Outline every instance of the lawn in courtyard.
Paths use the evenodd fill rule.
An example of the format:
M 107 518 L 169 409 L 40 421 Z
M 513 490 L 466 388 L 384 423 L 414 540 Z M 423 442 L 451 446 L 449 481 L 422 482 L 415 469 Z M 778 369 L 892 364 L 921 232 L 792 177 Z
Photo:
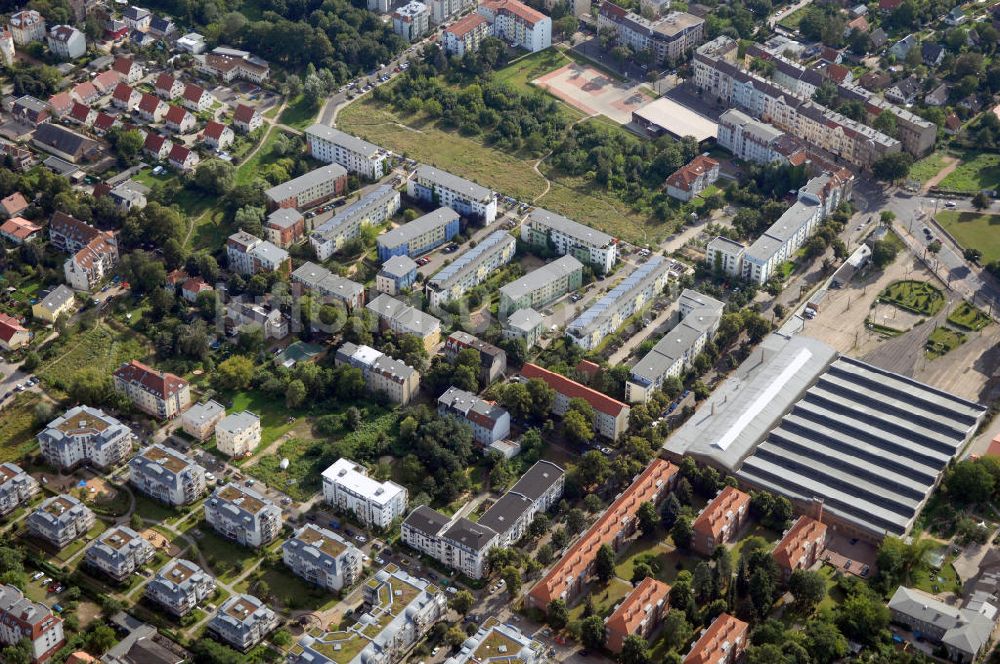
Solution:
M 1000 260 L 1000 215 L 975 212 L 964 212 L 953 210 L 944 210 L 937 213 L 935 220 L 964 248 L 975 248 L 982 252 L 981 263 L 985 264 L 994 261 Z
M 314 611 L 330 608 L 338 602 L 337 597 L 329 591 L 309 583 L 292 573 L 281 563 L 272 566 L 265 564 L 259 570 L 236 585 L 236 590 L 251 594 L 258 593 L 258 581 L 266 582 L 271 602 L 275 602 L 288 611 L 305 609 Z
M 612 578 L 605 587 L 596 582 L 584 591 L 584 595 L 589 595 L 595 610 L 595 615 L 606 617 L 611 613 L 616 605 L 633 589 L 632 585 L 619 578 Z M 569 611 L 570 622 L 581 619 L 585 606 L 585 602 L 582 596 Z

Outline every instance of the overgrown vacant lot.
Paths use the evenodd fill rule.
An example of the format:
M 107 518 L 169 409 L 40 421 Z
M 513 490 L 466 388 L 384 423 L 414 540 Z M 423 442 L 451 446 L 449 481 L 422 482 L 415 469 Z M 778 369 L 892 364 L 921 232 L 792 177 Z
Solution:
M 918 314 L 934 315 L 944 306 L 944 297 L 940 290 L 924 281 L 904 280 L 893 283 L 880 294 L 879 299 Z
M 953 210 L 939 211 L 935 218 L 937 222 L 950 233 L 963 248 L 975 248 L 982 252 L 982 263 L 985 264 L 1000 259 L 1000 215 L 971 212 L 964 212 Z
M 540 169 L 552 182 L 546 193 L 546 178 L 533 168 L 537 160 L 518 157 L 484 145 L 480 139 L 462 136 L 459 132 L 440 129 L 422 113 L 407 117 L 403 117 L 368 96 L 344 109 L 338 116 L 339 128 L 420 162 L 430 164 L 495 189 L 502 193 L 537 205 L 595 227 L 621 238 L 636 242 L 654 242 L 668 235 L 670 226 L 636 213 L 623 203 L 582 177 L 566 177 L 550 171 L 543 162 Z
M 972 153 L 962 157 L 962 161 L 955 170 L 943 179 L 939 185 L 942 189 L 968 193 L 975 193 L 984 189 L 996 189 L 1000 184 L 1000 155 L 989 153 Z
M 6 406 L 0 419 L 0 463 L 11 461 L 16 462 L 31 451 L 36 445 L 34 436 L 36 428 L 34 413 L 35 406 L 41 399 L 36 393 L 26 392 L 16 396 L 12 403 Z
M 109 374 L 122 363 L 135 359 L 145 359 L 151 352 L 144 337 L 131 331 L 118 331 L 106 322 L 101 322 L 91 329 L 77 334 L 60 341 L 45 358 L 36 373 L 47 385 L 64 390 L 72 376 L 81 369 L 94 367 L 103 373 Z

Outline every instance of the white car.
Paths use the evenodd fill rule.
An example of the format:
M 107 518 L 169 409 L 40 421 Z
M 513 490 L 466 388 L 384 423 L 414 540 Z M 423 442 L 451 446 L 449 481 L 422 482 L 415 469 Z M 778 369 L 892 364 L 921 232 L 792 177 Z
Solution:
M 946 208 L 953 208 L 957 206 L 957 204 L 953 201 L 948 201 L 944 204 Z

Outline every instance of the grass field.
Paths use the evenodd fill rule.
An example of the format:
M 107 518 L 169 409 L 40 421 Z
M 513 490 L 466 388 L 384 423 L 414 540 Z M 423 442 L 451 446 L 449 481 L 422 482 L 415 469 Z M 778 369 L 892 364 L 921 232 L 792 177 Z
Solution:
M 972 331 L 977 331 L 981 330 L 990 324 L 991 320 L 986 314 L 966 301 L 963 301 L 951 311 L 948 317 L 948 322 L 965 329 Z
M 199 521 L 197 527 L 202 536 L 194 538 L 200 551 L 206 558 L 216 575 L 224 580 L 228 580 L 236 577 L 249 567 L 258 558 L 258 554 L 253 548 L 243 547 L 218 535 L 206 521 Z
M 944 167 L 945 163 L 941 153 L 936 152 L 916 162 L 911 166 L 909 177 L 913 179 L 918 180 L 922 183 L 926 182 L 935 175 Z
M 964 212 L 953 210 L 945 210 L 937 213 L 935 219 L 962 247 L 972 247 L 982 251 L 981 263 L 986 264 L 993 261 L 1000 260 L 1000 215 L 974 212 Z
M 236 176 L 235 180 L 237 184 L 247 184 L 251 182 L 258 173 L 261 167 L 276 160 L 272 152 L 272 148 L 282 130 L 273 128 L 264 140 L 264 142 L 253 156 L 238 167 L 236 171 Z
M 926 356 L 930 359 L 935 359 L 944 355 L 961 345 L 966 339 L 966 335 L 946 327 L 938 327 L 932 331 L 925 345 Z
M 422 115 L 402 118 L 369 97 L 344 109 L 338 116 L 339 128 L 413 159 L 430 164 L 497 190 L 520 200 L 533 201 L 543 207 L 627 240 L 646 243 L 669 235 L 669 228 L 633 211 L 629 207 L 598 189 L 590 180 L 580 177 L 566 177 L 542 166 L 542 170 L 552 183 L 547 194 L 545 178 L 533 169 L 534 161 L 519 158 L 484 145 L 481 141 L 437 128 Z
M 809 8 L 808 6 L 801 8 L 782 18 L 778 24 L 786 29 L 794 31 L 797 30 L 801 21 L 805 16 Z
M 943 179 L 938 186 L 946 190 L 951 190 L 966 193 L 975 193 L 984 189 L 994 189 L 1000 187 L 1000 154 L 980 153 L 971 153 L 962 157 L 962 161 L 955 170 Z
M 0 462 L 17 461 L 32 451 L 37 445 L 35 437 L 36 429 L 34 413 L 35 406 L 41 399 L 38 394 L 31 392 L 18 394 L 10 405 L 3 410 L 3 414 L 0 418 Z
M 311 105 L 305 102 L 304 97 L 301 95 L 294 100 L 290 101 L 279 117 L 279 123 L 283 124 L 303 130 L 313 124 L 320 108 Z
M 918 314 L 927 315 L 934 315 L 944 306 L 945 300 L 941 291 L 927 282 L 911 280 L 902 280 L 894 283 L 887 287 L 879 296 L 880 300 Z
M 278 603 L 283 608 L 287 610 L 295 610 L 299 609 L 318 610 L 329 608 L 338 602 L 336 596 L 316 586 L 310 584 L 289 572 L 283 565 L 273 567 L 266 566 L 237 585 L 236 590 L 254 595 L 256 591 L 255 583 L 259 580 L 265 581 L 269 590 L 269 599 Z
M 261 440 L 260 449 L 274 442 L 277 438 L 286 433 L 294 426 L 295 420 L 304 413 L 290 411 L 283 402 L 279 402 L 260 392 L 238 392 L 231 397 L 231 406 L 228 412 L 239 412 L 247 410 L 256 414 L 261 418 Z
M 85 367 L 93 367 L 108 375 L 122 363 L 135 359 L 145 359 L 150 353 L 148 343 L 142 335 L 128 331 L 117 331 L 104 321 L 93 328 L 67 339 L 66 344 L 60 344 L 51 357 L 46 359 L 35 373 L 49 386 L 64 389 L 76 372 Z

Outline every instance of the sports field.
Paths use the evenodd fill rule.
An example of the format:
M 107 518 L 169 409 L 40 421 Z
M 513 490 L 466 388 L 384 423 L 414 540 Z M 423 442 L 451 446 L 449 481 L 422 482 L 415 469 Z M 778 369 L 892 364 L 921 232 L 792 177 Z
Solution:
M 631 121 L 632 112 L 653 99 L 642 92 L 639 85 L 626 83 L 614 79 L 607 74 L 591 66 L 577 63 L 569 63 L 534 80 L 534 84 L 588 115 L 602 115 L 620 124 L 626 124 Z

